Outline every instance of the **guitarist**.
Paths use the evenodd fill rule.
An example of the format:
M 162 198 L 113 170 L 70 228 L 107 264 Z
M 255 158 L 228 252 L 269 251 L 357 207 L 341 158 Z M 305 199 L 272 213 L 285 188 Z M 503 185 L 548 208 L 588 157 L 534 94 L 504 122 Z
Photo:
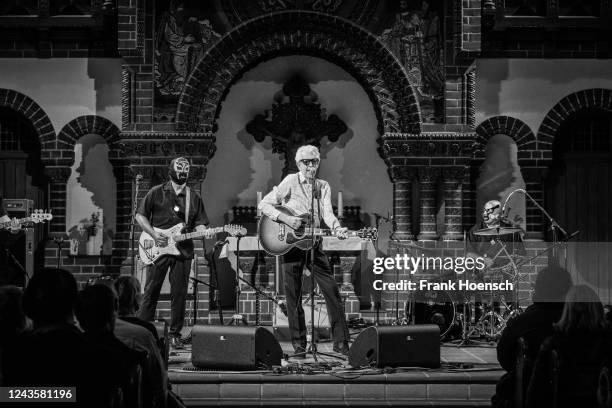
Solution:
M 322 218 L 340 240 L 347 238 L 347 228 L 342 228 L 332 209 L 330 185 L 325 181 L 315 178 L 321 156 L 315 146 L 307 145 L 299 148 L 296 153 L 295 158 L 299 171 L 284 178 L 281 183 L 263 198 L 259 206 L 263 214 L 274 220 L 285 224 L 294 229 L 299 228 L 302 224 L 302 218 L 282 214 L 273 206 L 281 204 L 299 214 L 309 213 L 311 204 L 312 184 L 316 179 L 315 198 L 315 227 L 319 227 Z M 303 266 L 309 258 L 310 251 L 305 251 L 295 247 L 283 257 L 283 279 L 287 305 L 289 329 L 296 356 L 303 358 L 306 351 L 307 331 L 301 297 Z M 339 291 L 327 257 L 318 243 L 314 250 L 314 277 L 324 296 L 331 325 L 334 342 L 333 351 L 348 355 L 349 333 Z
M 138 223 L 155 241 L 157 245 L 162 247 L 168 245 L 168 237 L 155 231 L 153 227 L 166 229 L 185 221 L 186 201 L 189 196 L 189 215 L 186 230 L 207 231 L 206 227 L 209 223 L 202 199 L 195 191 L 191 191 L 187 185 L 190 168 L 190 162 L 185 157 L 179 157 L 172 160 L 169 166 L 168 172 L 170 180 L 162 184 L 152 187 L 140 203 L 135 218 Z M 188 240 L 178 243 L 181 256 L 164 256 L 160 258 L 153 264 L 147 266 L 147 278 L 139 318 L 151 322 L 154 318 L 157 303 L 166 273 L 170 270 L 169 275 L 171 302 L 171 322 L 170 327 L 171 345 L 175 348 L 182 348 L 181 332 L 184 322 L 189 275 L 194 252 L 194 246 L 192 240 Z

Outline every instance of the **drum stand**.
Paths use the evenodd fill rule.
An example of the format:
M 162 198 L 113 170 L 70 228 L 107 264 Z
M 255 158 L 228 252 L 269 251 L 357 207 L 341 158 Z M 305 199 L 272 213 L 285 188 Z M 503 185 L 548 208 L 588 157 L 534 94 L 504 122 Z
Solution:
M 457 342 L 457 347 L 470 346 L 479 346 L 483 344 L 483 342 L 476 340 L 472 340 L 473 335 L 480 335 L 480 330 L 475 324 L 475 311 L 468 296 L 464 296 L 463 307 L 463 312 L 458 317 L 462 324 L 462 331 L 460 339 L 451 341 L 451 343 Z
M 490 317 L 489 331 L 487 334 L 485 329 L 483 334 L 488 337 L 488 341 L 494 341 L 503 329 L 507 320 L 502 317 L 501 314 L 496 313 L 494 305 L 494 297 L 493 290 L 491 287 L 490 294 L 490 312 L 484 313 L 479 322 L 483 325 L 486 321 L 487 317 Z M 512 257 L 506 249 L 506 244 L 497 237 L 493 239 L 502 246 L 494 259 L 502 252 L 510 262 L 510 264 L 514 273 L 514 285 L 513 289 L 515 302 L 514 309 L 510 311 L 510 316 L 519 313 L 519 295 L 518 291 L 519 279 L 519 273 L 518 268 Z M 496 315 L 499 320 L 498 334 L 494 333 Z M 502 297 L 502 301 L 507 307 L 507 305 Z

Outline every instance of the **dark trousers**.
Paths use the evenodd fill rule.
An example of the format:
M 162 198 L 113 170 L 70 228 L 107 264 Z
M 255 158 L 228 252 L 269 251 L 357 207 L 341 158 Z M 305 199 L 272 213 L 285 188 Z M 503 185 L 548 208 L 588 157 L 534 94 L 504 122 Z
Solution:
M 163 283 L 168 269 L 170 269 L 169 278 L 170 285 L 171 311 L 171 321 L 169 330 L 170 336 L 179 336 L 184 323 L 184 319 L 186 304 L 186 299 L 191 263 L 192 259 L 181 259 L 171 256 L 163 256 L 154 264 L 147 266 L 147 278 L 141 307 L 138 317 L 147 321 L 153 321 L 158 300 Z
M 306 347 L 307 339 L 307 330 L 302 302 L 302 274 L 305 263 L 310 270 L 310 252 L 294 248 L 285 255 L 283 261 L 283 273 L 284 287 L 287 304 L 288 320 L 293 347 Z M 339 290 L 326 255 L 318 245 L 315 249 L 314 256 L 314 278 L 322 292 L 325 300 L 330 321 L 334 343 L 339 345 L 349 341 L 349 334 Z

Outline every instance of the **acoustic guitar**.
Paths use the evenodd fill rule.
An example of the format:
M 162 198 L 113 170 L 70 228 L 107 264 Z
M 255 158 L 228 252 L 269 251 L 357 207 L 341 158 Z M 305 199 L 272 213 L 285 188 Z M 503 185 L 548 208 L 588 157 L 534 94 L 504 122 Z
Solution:
M 297 215 L 294 211 L 284 206 L 279 205 L 274 207 L 285 215 L 298 217 L 302 219 L 302 224 L 298 229 L 294 229 L 287 225 L 273 220 L 263 214 L 259 221 L 258 235 L 261 246 L 269 255 L 283 255 L 293 248 L 297 247 L 304 250 L 308 250 L 312 247 L 310 215 L 306 214 Z M 378 238 L 376 228 L 364 228 L 357 231 L 348 231 L 348 236 L 374 240 Z M 333 236 L 334 232 L 328 229 L 314 228 L 314 237 Z

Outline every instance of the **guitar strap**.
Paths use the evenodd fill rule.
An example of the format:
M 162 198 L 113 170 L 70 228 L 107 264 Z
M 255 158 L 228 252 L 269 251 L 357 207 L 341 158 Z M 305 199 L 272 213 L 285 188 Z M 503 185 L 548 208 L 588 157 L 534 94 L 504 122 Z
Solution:
M 185 224 L 186 228 L 188 226 L 188 222 L 190 206 L 190 189 L 187 185 L 186 187 L 186 194 L 185 213 Z

